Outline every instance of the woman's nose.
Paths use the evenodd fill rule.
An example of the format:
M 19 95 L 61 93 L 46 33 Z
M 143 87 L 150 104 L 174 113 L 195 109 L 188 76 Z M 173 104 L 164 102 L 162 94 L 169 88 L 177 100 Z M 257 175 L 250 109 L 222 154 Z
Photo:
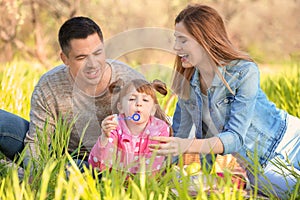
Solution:
M 180 44 L 176 41 L 175 42 L 173 48 L 175 51 L 179 51 L 181 48 Z

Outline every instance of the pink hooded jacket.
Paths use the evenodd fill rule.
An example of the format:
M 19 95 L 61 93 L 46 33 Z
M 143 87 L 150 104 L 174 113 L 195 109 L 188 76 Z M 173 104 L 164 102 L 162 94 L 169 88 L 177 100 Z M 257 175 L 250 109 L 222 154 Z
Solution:
M 145 168 L 146 172 L 152 172 L 160 170 L 163 166 L 163 164 L 165 157 L 163 156 L 155 156 L 155 153 L 150 152 L 148 145 L 149 144 L 157 143 L 155 141 L 151 141 L 149 138 L 153 136 L 170 136 L 170 129 L 167 123 L 159 119 L 154 117 L 150 117 L 148 123 L 143 132 L 136 136 L 132 135 L 129 130 L 124 120 L 119 120 L 116 130 L 112 131 L 108 140 L 108 142 L 105 146 L 101 146 L 99 137 L 96 143 L 92 149 L 89 156 L 88 162 L 95 168 L 97 168 L 101 171 L 105 169 L 106 167 L 110 168 L 114 168 L 123 171 L 129 172 L 135 174 L 141 171 L 141 164 L 145 164 Z

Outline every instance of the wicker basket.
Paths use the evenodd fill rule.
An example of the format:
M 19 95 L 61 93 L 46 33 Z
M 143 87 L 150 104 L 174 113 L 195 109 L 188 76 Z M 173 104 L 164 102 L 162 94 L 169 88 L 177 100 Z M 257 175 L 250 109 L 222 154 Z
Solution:
M 188 165 L 194 162 L 196 162 L 200 163 L 200 161 L 199 154 L 183 154 L 183 163 L 184 165 Z
M 239 164 L 237 163 L 236 158 L 235 158 L 230 154 L 224 156 L 218 155 L 217 154 L 216 161 L 216 171 L 221 171 L 225 168 L 231 169 L 232 170 L 236 168 L 240 168 Z M 183 161 L 184 165 L 188 165 L 194 162 L 200 162 L 199 155 L 200 154 L 184 154 L 183 157 Z
M 243 180 L 245 185 L 247 181 L 247 174 L 245 170 L 240 166 L 235 157 L 234 157 L 230 154 L 224 156 L 218 155 L 217 155 L 215 164 L 212 169 L 214 173 L 220 172 L 224 172 L 224 170 L 228 170 L 232 172 L 237 177 L 241 177 L 241 180 Z M 200 164 L 199 154 L 184 154 L 183 157 L 183 163 L 184 165 L 188 165 L 194 162 L 199 162 Z M 245 186 L 241 186 L 242 189 Z

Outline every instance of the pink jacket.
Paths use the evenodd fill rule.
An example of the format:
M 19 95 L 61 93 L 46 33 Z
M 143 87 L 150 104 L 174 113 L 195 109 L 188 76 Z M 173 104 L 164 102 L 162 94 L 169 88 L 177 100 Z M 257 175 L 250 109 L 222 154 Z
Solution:
M 132 135 L 129 130 L 124 120 L 120 120 L 116 130 L 111 132 L 110 137 L 106 146 L 100 146 L 100 136 L 92 149 L 90 153 L 88 161 L 92 166 L 97 168 L 101 171 L 107 167 L 111 168 L 113 167 L 119 170 L 129 172 L 135 174 L 139 172 L 141 168 L 141 164 L 145 164 L 145 170 L 148 172 L 152 172 L 161 169 L 165 158 L 164 156 L 156 156 L 148 149 L 148 144 L 152 144 L 156 142 L 150 140 L 149 137 L 154 136 L 170 136 L 170 130 L 168 124 L 163 121 L 159 119 L 154 117 L 150 117 L 149 121 L 145 129 L 140 135 L 136 136 Z

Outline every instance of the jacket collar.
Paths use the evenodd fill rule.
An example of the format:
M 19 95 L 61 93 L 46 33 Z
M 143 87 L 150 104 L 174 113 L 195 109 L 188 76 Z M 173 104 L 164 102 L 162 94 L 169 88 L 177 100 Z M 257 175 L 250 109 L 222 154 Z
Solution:
M 200 70 L 196 69 L 192 77 L 190 83 L 192 84 L 190 85 L 194 87 L 198 87 L 200 86 L 200 82 L 199 79 L 200 81 L 199 71 Z M 222 80 L 220 78 L 216 73 L 212 82 L 212 85 L 210 86 L 218 86 L 223 84 Z M 226 67 L 218 67 L 218 69 L 224 78 L 225 74 Z

